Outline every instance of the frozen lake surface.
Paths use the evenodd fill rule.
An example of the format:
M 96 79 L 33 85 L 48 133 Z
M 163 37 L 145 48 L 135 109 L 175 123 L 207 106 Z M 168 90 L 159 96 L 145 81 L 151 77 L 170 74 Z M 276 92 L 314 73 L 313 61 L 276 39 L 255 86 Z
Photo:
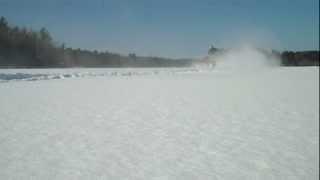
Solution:
M 239 179 L 288 179 L 292 180 L 319 179 L 319 67 L 286 68 L 278 67 L 246 71 L 231 71 L 189 68 L 145 69 L 0 69 L 0 179 L 113 179 L 155 179 L 159 180 L 176 179 L 186 180 Z

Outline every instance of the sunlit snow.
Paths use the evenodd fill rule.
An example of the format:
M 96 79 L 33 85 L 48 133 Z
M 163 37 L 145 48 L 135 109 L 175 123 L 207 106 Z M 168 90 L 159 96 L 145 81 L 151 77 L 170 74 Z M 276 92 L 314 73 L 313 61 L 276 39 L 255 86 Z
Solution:
M 173 68 L 143 69 L 18 69 L 0 70 L 0 179 L 147 179 L 179 179 L 183 180 L 228 179 L 288 179 L 292 180 L 315 179 L 319 176 L 319 67 L 303 67 L 295 68 L 275 67 L 252 71 L 224 71 L 220 69 Z

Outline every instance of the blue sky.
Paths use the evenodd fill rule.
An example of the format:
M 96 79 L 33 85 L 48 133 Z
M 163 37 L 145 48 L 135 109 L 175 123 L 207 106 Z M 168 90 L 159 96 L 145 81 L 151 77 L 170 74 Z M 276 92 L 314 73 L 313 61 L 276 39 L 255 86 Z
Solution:
M 51 33 L 56 41 L 75 48 L 106 50 L 125 54 L 133 52 L 142 55 L 174 57 L 197 57 L 206 55 L 208 47 L 212 42 L 215 46 L 226 48 L 248 42 L 259 46 L 281 50 L 304 50 L 319 49 L 319 0 L 228 0 L 224 1 L 212 0 L 0 0 L 0 16 L 4 16 L 13 24 L 35 29 L 46 27 Z

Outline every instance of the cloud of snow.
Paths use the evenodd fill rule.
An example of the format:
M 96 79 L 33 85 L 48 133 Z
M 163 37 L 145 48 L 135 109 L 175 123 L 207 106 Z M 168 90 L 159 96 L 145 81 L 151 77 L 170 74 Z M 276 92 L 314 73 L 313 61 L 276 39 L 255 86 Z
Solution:
M 260 49 L 253 47 L 255 46 L 247 45 L 243 45 L 238 47 L 226 50 L 210 57 L 212 59 L 211 60 L 215 61 L 215 68 L 218 69 L 224 70 L 241 71 L 247 71 L 258 70 L 263 68 L 267 68 L 276 67 L 280 65 L 280 61 L 278 56 L 270 50 Z

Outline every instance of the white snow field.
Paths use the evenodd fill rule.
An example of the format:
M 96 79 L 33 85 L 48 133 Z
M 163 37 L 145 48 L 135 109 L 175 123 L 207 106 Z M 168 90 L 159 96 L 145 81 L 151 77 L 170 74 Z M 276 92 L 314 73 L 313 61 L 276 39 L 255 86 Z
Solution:
M 230 180 L 267 179 L 310 180 L 319 178 L 319 67 L 274 67 L 241 72 L 216 69 L 199 70 L 194 68 L 142 69 L 30 69 L 0 70 L 0 179 L 31 179 L 35 180 L 52 179 L 62 180 L 103 179 L 165 180 L 170 179 L 189 180 Z

